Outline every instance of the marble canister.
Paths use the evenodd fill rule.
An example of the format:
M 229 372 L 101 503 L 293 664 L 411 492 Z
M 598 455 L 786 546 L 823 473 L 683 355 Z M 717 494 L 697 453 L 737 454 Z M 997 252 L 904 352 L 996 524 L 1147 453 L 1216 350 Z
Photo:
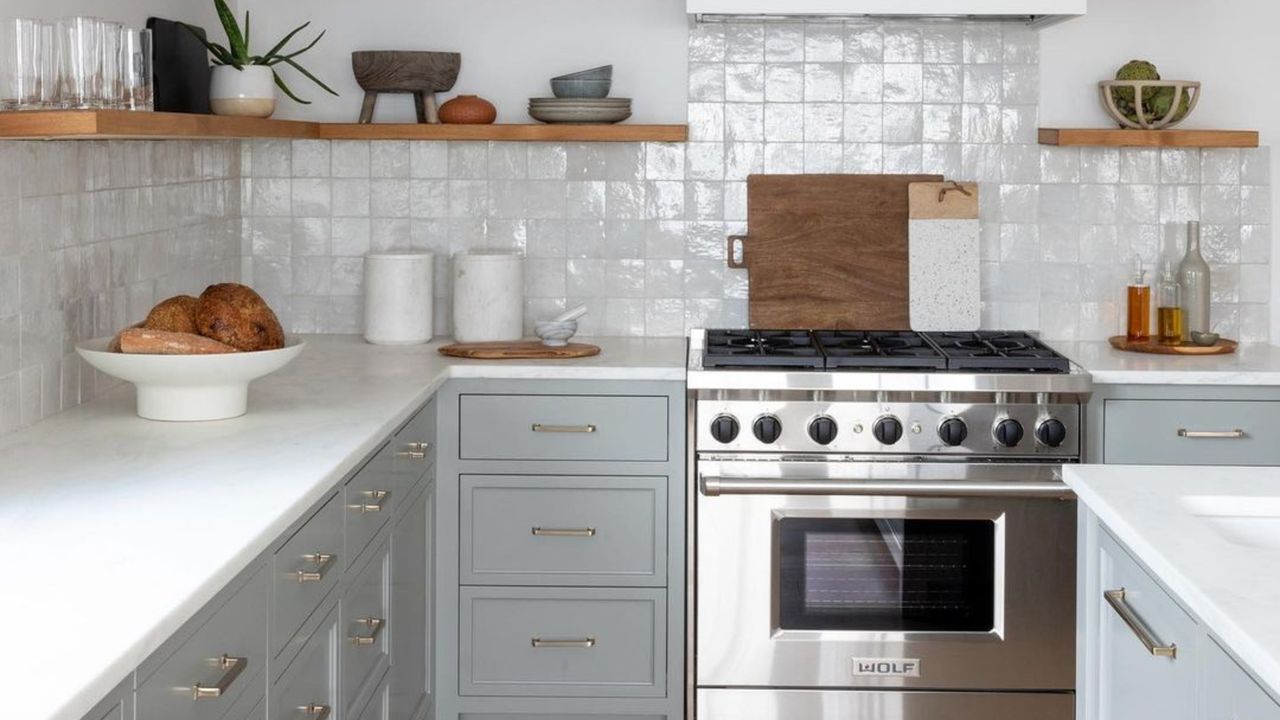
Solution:
M 366 255 L 364 266 L 364 337 L 370 344 L 391 345 L 409 345 L 429 342 L 432 338 L 434 312 L 433 303 L 433 277 L 434 257 L 433 253 L 387 253 Z
M 455 339 L 459 342 L 507 342 L 520 340 L 523 336 L 523 315 L 524 295 L 523 256 L 510 253 L 475 252 L 456 255 L 453 260 L 453 323 Z

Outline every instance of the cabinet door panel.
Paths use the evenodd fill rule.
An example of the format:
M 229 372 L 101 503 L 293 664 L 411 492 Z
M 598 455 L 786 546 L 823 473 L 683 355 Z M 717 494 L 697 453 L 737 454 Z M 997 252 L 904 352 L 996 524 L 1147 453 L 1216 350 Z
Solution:
M 1280 707 L 1212 638 L 1206 638 L 1199 651 L 1199 720 L 1280 720 Z
M 389 562 L 386 536 L 379 542 L 375 542 L 375 548 L 368 563 L 357 571 L 343 597 L 341 610 L 342 678 L 342 697 L 350 712 L 367 683 L 381 676 L 389 659 L 388 653 L 392 636 L 399 628 L 389 610 Z
M 274 719 L 302 720 L 323 714 L 325 708 L 329 708 L 330 716 L 336 718 L 340 714 L 337 709 L 338 690 L 336 681 L 338 656 L 338 627 L 337 608 L 333 607 L 327 617 L 307 640 L 295 659 L 269 693 L 270 717 Z
M 390 716 L 398 719 L 415 717 L 415 710 L 430 702 L 432 666 L 433 635 L 430 617 L 432 612 L 431 557 L 431 529 L 433 486 L 429 484 L 424 490 L 411 500 L 405 513 L 396 522 L 391 537 L 391 614 L 396 624 L 396 630 L 391 636 L 391 668 L 389 678 L 389 704 Z
M 1103 532 L 1099 544 L 1102 593 L 1088 602 L 1099 603 L 1099 720 L 1132 720 L 1136 718 L 1160 718 L 1164 720 L 1195 720 L 1196 692 L 1195 680 L 1197 624 L 1127 553 L 1109 534 Z M 1158 646 L 1177 646 L 1173 656 L 1154 655 L 1141 640 L 1144 634 Z M 1113 607 L 1102 594 L 1123 590 L 1120 609 Z M 1137 628 L 1130 627 L 1121 613 L 1127 610 L 1141 625 Z

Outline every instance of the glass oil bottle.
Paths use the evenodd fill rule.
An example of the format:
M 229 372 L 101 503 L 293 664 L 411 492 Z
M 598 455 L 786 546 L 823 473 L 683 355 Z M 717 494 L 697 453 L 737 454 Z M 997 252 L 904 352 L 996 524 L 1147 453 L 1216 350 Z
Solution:
M 1166 345 L 1178 345 L 1182 343 L 1184 330 L 1184 311 L 1181 300 L 1181 289 L 1171 264 L 1168 264 L 1161 276 L 1157 301 L 1157 322 L 1159 342 Z
M 1150 341 L 1151 319 L 1151 287 L 1146 281 L 1146 272 L 1143 268 L 1140 258 L 1134 257 L 1134 274 L 1127 290 L 1127 330 L 1126 337 L 1129 342 L 1144 343 Z

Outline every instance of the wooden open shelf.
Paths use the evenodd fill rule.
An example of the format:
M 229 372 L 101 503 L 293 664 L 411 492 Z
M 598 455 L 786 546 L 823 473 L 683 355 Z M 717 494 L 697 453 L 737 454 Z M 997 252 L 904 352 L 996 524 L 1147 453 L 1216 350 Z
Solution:
M 242 138 L 412 140 L 468 140 L 594 142 L 685 142 L 688 134 L 687 125 L 566 125 L 520 124 L 494 125 L 346 124 L 226 117 L 219 116 L 110 110 L 77 111 L 0 112 L 0 139 L 207 139 Z
M 1040 128 L 1039 133 L 1039 143 L 1043 145 L 1070 146 L 1151 147 L 1230 148 L 1255 148 L 1259 146 L 1259 133 L 1255 131 L 1225 130 L 1139 130 L 1114 128 L 1100 129 L 1068 129 Z

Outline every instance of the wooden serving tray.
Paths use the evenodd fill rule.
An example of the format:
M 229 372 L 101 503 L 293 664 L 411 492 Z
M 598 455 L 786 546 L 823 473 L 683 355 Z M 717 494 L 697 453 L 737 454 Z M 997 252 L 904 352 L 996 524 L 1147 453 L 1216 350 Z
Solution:
M 1124 334 L 1108 338 L 1111 346 L 1121 351 L 1152 354 L 1171 355 L 1219 355 L 1235 353 L 1238 345 L 1236 341 L 1220 338 L 1214 346 L 1200 346 L 1192 344 L 1174 345 L 1166 345 L 1153 340 L 1145 342 L 1130 342 Z
M 517 359 L 567 359 L 591 357 L 600 354 L 601 348 L 595 345 L 582 343 L 573 343 L 560 347 L 549 347 L 537 341 L 513 342 L 457 343 L 441 347 L 438 351 L 444 356 L 472 359 L 504 360 Z

